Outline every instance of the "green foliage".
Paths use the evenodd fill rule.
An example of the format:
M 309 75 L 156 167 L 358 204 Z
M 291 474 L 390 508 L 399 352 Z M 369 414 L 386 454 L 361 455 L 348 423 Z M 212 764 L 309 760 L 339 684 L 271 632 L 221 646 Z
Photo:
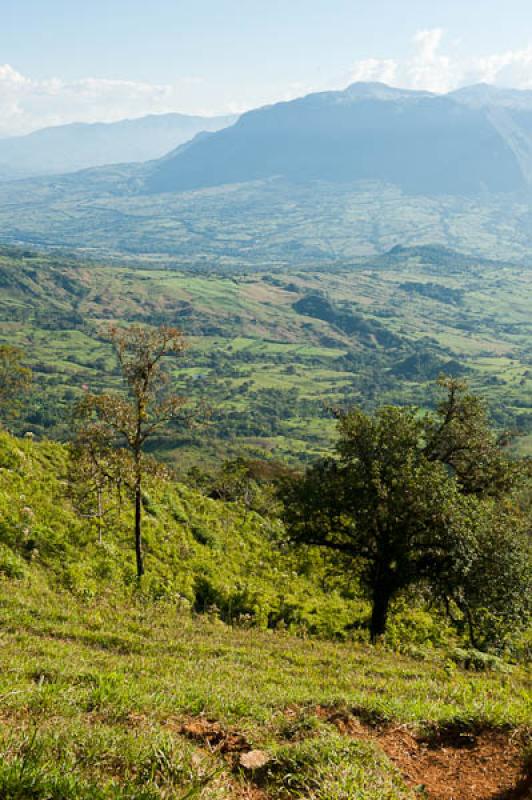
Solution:
M 22 579 L 28 574 L 27 565 L 23 558 L 15 552 L 4 543 L 0 543 L 0 575 L 13 579 Z
M 472 643 L 478 649 L 494 649 L 500 653 L 509 647 L 509 641 L 529 626 L 532 609 L 532 556 L 529 520 L 510 503 L 483 502 L 475 524 L 466 541 L 459 543 L 461 552 L 443 572 L 438 580 L 451 614 L 453 605 L 463 614 L 459 620 L 455 620 L 459 627 L 467 629 Z
M 352 561 L 348 571 L 339 575 L 334 559 L 314 548 L 295 550 L 286 547 L 284 530 L 278 521 L 258 514 L 240 502 L 214 500 L 197 491 L 159 476 L 149 480 L 143 496 L 147 573 L 141 594 L 148 602 L 171 602 L 181 609 L 194 609 L 235 625 L 280 629 L 326 638 L 359 639 L 368 623 L 368 605 L 361 594 L 362 566 Z M 90 601 L 111 592 L 122 598 L 136 596 L 135 565 L 129 542 L 133 511 L 128 504 L 115 507 L 100 520 L 82 509 L 72 491 L 69 449 L 53 443 L 19 440 L 0 432 L 0 572 L 11 580 L 29 581 L 43 574 L 48 584 Z M 502 648 L 517 658 L 526 657 L 527 645 L 522 631 L 526 616 L 518 614 L 526 600 L 526 592 L 519 591 L 527 569 L 518 530 L 526 524 L 524 512 L 516 517 L 514 513 L 493 526 L 490 515 L 480 517 L 474 536 L 468 540 L 467 558 L 450 562 L 453 591 L 442 572 L 439 587 L 442 596 L 449 598 L 459 637 L 468 637 L 465 596 L 474 617 L 476 634 L 482 646 Z M 399 596 L 392 607 L 387 638 L 388 644 L 399 649 L 414 645 L 440 647 L 454 638 L 436 608 L 427 613 L 424 593 L 417 596 Z M 515 587 L 509 595 L 496 580 L 497 570 L 503 568 Z M 318 484 L 320 503 L 326 498 L 324 482 Z M 491 579 L 487 588 L 480 577 L 489 568 Z M 506 552 L 490 535 L 512 546 Z
M 215 615 L 227 622 L 264 627 L 286 627 L 323 636 L 345 636 L 345 628 L 357 614 L 366 614 L 366 609 L 336 590 L 328 591 L 320 586 L 326 570 L 322 560 L 299 559 L 281 546 L 282 532 L 279 523 L 256 514 L 240 503 L 213 500 L 192 489 L 172 482 L 159 473 L 149 479 L 143 496 L 147 572 L 141 594 L 151 601 L 166 600 L 202 612 L 216 607 Z M 127 502 L 99 519 L 79 506 L 79 497 L 73 493 L 79 477 L 73 475 L 68 448 L 53 443 L 19 440 L 0 432 L 0 573 L 14 579 L 31 578 L 43 572 L 49 585 L 67 590 L 88 601 L 110 591 L 121 597 L 135 596 L 138 591 L 134 581 L 135 565 L 129 542 L 133 511 Z
M 0 344 L 0 413 L 4 419 L 16 413 L 22 402 L 24 395 L 28 392 L 31 379 L 31 371 L 24 364 L 24 353 L 19 348 Z
M 530 617 L 531 555 L 524 522 L 509 494 L 526 478 L 529 464 L 509 461 L 491 432 L 482 405 L 454 379 L 445 383 L 448 394 L 434 415 L 420 413 L 419 409 L 384 407 L 371 416 L 356 408 L 339 415 L 337 456 L 317 463 L 302 476 L 287 482 L 284 491 L 285 516 L 293 542 L 323 547 L 337 554 L 337 571 L 346 570 L 361 581 L 372 602 L 370 633 L 373 642 L 385 632 L 390 602 L 401 592 L 415 585 L 426 585 L 436 597 L 443 596 L 449 611 L 451 598 L 461 611 L 474 647 L 504 646 L 505 637 L 519 626 L 526 627 Z

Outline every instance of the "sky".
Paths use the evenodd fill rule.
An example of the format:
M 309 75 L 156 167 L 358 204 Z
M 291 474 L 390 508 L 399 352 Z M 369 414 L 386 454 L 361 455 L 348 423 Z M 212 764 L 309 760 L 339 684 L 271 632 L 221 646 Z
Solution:
M 341 88 L 357 80 L 378 80 L 398 86 L 443 92 L 477 82 L 532 89 L 532 0 L 267 0 L 0 0 L 0 136 L 18 135 L 47 126 L 76 121 L 109 121 L 171 111 L 205 115 L 238 113 L 251 108 L 317 91 Z

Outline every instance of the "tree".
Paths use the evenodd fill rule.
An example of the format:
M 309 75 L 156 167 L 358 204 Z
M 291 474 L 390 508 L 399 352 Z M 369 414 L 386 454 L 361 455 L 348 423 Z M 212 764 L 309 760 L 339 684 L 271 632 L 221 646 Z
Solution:
M 470 526 L 465 544 L 437 575 L 434 587 L 436 595 L 441 597 L 448 614 L 458 629 L 467 632 L 471 644 L 478 649 L 490 649 L 502 650 L 515 635 L 526 628 L 530 619 L 532 592 L 532 559 L 530 529 L 530 521 L 514 503 L 489 499 L 474 502 L 476 514 L 475 524 Z
M 99 395 L 87 394 L 76 411 L 80 424 L 79 441 L 90 454 L 96 473 L 93 477 L 97 482 L 123 480 L 131 490 L 134 501 L 134 534 L 137 576 L 140 580 L 144 572 L 142 533 L 142 498 L 144 478 L 153 468 L 154 462 L 145 455 L 146 444 L 153 437 L 161 434 L 169 423 L 182 415 L 185 400 L 170 391 L 170 376 L 165 366 L 166 357 L 181 354 L 185 347 L 184 337 L 177 329 L 164 326 L 154 329 L 135 325 L 125 328 L 111 327 L 110 335 L 126 390 L 125 395 L 107 393 Z M 113 450 L 121 455 L 122 461 L 113 460 Z
M 23 365 L 24 352 L 20 349 L 10 345 L 0 345 L 0 411 L 5 416 L 16 412 L 24 395 L 28 392 L 31 381 L 31 370 Z
M 93 404 L 90 400 L 87 406 L 78 405 L 78 411 L 83 421 L 70 448 L 70 459 L 69 482 L 71 498 L 77 510 L 83 517 L 96 520 L 99 542 L 103 542 L 103 532 L 106 521 L 110 516 L 120 512 L 125 491 L 133 485 L 132 461 L 129 452 L 125 449 L 116 449 L 109 440 L 109 431 L 97 420 L 93 420 Z
M 273 481 L 276 474 L 287 474 L 288 470 L 283 466 L 240 457 L 223 461 L 206 488 L 209 497 L 227 502 L 241 502 L 248 511 L 254 511 L 264 516 L 276 513 L 278 504 Z
M 462 493 L 475 495 L 479 497 L 497 497 L 508 493 L 520 481 L 523 471 L 523 463 L 506 457 L 506 448 L 512 437 L 505 432 L 498 436 L 491 428 L 486 407 L 479 397 L 469 392 L 466 382 L 453 378 L 440 378 L 438 383 L 447 393 L 438 406 L 436 414 L 424 416 L 425 440 L 424 453 L 430 461 L 439 461 L 447 465 L 456 477 Z
M 336 456 L 322 460 L 298 479 L 287 484 L 283 492 L 285 516 L 289 533 L 293 542 L 324 547 L 338 553 L 340 566 L 347 564 L 369 594 L 372 606 L 370 635 L 373 642 L 385 632 L 390 603 L 399 592 L 422 581 L 447 597 L 454 577 L 471 575 L 473 553 L 479 540 L 476 532 L 484 526 L 489 504 L 506 496 L 517 482 L 522 470 L 507 460 L 489 428 L 485 411 L 480 403 L 468 393 L 465 386 L 453 380 L 445 382 L 447 395 L 434 414 L 423 415 L 415 408 L 383 407 L 371 417 L 357 408 L 338 415 L 339 438 Z M 446 575 L 445 588 L 437 580 Z M 467 599 L 463 596 L 462 610 L 466 609 Z

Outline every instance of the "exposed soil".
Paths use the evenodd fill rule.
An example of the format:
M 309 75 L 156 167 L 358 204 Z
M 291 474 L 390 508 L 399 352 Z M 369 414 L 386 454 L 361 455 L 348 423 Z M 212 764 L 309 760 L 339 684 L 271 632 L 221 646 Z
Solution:
M 250 751 L 252 749 L 247 740 L 242 734 L 237 731 L 226 728 L 218 723 L 203 717 L 195 717 L 184 721 L 179 726 L 177 730 L 178 733 L 206 745 L 211 752 L 217 752 L 225 754 L 237 754 Z
M 341 733 L 357 738 L 375 740 L 403 775 L 408 785 L 418 790 L 431 800 L 530 800 L 532 796 L 532 775 L 523 773 L 522 748 L 519 742 L 506 732 L 493 730 L 474 732 L 452 728 L 443 729 L 425 737 L 417 736 L 405 726 L 370 725 L 354 715 L 318 708 L 317 712 L 319 716 L 337 727 Z
M 314 709 L 317 716 L 336 727 L 341 734 L 355 738 L 375 741 L 397 767 L 410 787 L 419 791 L 419 797 L 431 800 L 532 800 L 532 774 L 525 774 L 522 756 L 522 741 L 506 731 L 488 729 L 473 731 L 457 727 L 436 728 L 426 736 L 419 735 L 406 726 L 390 725 L 376 718 L 371 718 L 356 709 L 349 712 L 321 706 Z M 200 716 L 166 721 L 177 733 L 200 743 L 211 751 L 222 754 L 235 766 L 246 764 L 246 758 L 262 756 L 262 751 L 254 751 L 243 734 L 205 717 Z M 235 785 L 235 796 L 244 800 L 265 800 L 267 794 L 258 786 L 248 782 Z M 298 709 L 290 708 L 284 712 L 290 717 L 297 717 Z
M 245 737 L 237 731 L 226 728 L 219 723 L 200 716 L 201 717 L 192 717 L 180 722 L 172 720 L 167 721 L 167 726 L 172 728 L 181 735 L 200 743 L 212 752 L 224 754 L 233 766 L 240 762 L 240 755 L 254 752 Z M 231 796 L 238 800 L 268 800 L 268 796 L 264 790 L 253 783 L 235 780 L 232 785 Z

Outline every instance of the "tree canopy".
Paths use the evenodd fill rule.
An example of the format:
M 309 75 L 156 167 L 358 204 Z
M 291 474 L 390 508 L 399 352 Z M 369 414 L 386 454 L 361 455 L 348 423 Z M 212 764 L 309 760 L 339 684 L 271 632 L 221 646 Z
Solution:
M 144 563 L 142 539 L 142 492 L 144 473 L 149 469 L 153 470 L 154 462 L 144 454 L 147 440 L 161 433 L 168 424 L 179 416 L 186 401 L 171 391 L 171 376 L 165 366 L 166 357 L 179 355 L 185 348 L 184 338 L 177 329 L 165 326 L 152 328 L 135 325 L 126 328 L 111 327 L 109 334 L 115 351 L 126 392 L 121 394 L 87 394 L 78 408 L 78 416 L 81 421 L 76 459 L 80 461 L 79 447 L 83 450 L 87 473 L 98 490 L 107 484 L 124 483 L 132 492 L 135 505 L 135 546 L 137 573 L 139 580 L 144 573 Z
M 372 642 L 385 632 L 390 603 L 399 592 L 419 583 L 425 585 L 438 597 L 455 606 L 462 622 L 466 620 L 475 643 L 480 642 L 475 625 L 480 624 L 482 596 L 474 576 L 481 568 L 490 575 L 495 587 L 490 600 L 485 592 L 484 596 L 494 615 L 515 619 L 522 604 L 515 587 L 523 588 L 525 555 L 516 559 L 514 550 L 525 547 L 526 537 L 518 537 L 517 513 L 501 514 L 494 525 L 494 509 L 505 501 L 510 509 L 509 496 L 527 470 L 524 464 L 510 461 L 503 450 L 504 442 L 492 433 L 483 404 L 458 380 L 445 381 L 446 396 L 435 413 L 422 413 L 418 408 L 383 407 L 371 416 L 356 408 L 337 414 L 339 436 L 335 455 L 322 460 L 285 486 L 283 493 L 285 518 L 291 539 L 295 543 L 321 546 L 338 554 L 338 569 L 349 569 L 367 591 L 372 605 L 370 632 Z M 497 540 L 496 558 L 489 537 Z M 516 533 L 513 539 L 508 534 L 510 527 Z

